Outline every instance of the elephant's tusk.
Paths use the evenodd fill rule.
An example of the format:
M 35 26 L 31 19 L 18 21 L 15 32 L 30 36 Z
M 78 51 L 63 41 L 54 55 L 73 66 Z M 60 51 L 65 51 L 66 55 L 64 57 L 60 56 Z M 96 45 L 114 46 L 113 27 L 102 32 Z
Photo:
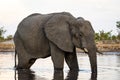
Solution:
M 88 52 L 87 48 L 85 48 L 83 49 L 85 53 L 89 53 Z

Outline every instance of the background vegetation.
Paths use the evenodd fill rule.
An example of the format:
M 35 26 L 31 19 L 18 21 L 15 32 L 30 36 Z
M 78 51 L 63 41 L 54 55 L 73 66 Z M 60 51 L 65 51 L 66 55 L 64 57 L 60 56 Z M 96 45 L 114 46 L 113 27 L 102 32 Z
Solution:
M 116 24 L 118 35 L 112 35 L 112 30 L 108 32 L 106 32 L 103 30 L 99 31 L 99 33 L 95 33 L 95 39 L 96 41 L 107 40 L 120 40 L 120 21 L 117 21 Z
M 112 35 L 112 31 L 106 32 L 104 30 L 100 30 L 102 31 L 99 31 L 99 33 L 95 33 L 95 40 L 97 41 L 110 40 L 120 40 L 120 35 Z

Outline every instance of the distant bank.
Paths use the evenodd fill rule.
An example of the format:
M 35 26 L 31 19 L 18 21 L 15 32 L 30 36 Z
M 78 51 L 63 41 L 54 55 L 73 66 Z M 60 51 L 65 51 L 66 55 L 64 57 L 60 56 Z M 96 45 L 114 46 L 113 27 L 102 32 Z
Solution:
M 0 52 L 14 52 L 15 50 L 15 48 L 13 40 L 9 40 L 9 41 L 0 42 Z
M 117 42 L 113 41 L 99 41 L 97 42 L 96 43 L 96 44 L 98 48 L 98 50 L 100 50 L 102 52 L 111 52 L 115 51 L 116 53 L 116 51 L 119 52 L 120 52 L 120 41 L 115 41 Z M 0 52 L 14 52 L 15 50 L 15 48 L 13 40 L 8 40 L 10 41 L 0 42 Z M 77 48 L 77 50 L 76 48 L 77 52 L 83 52 L 83 51 Z
M 120 41 L 118 41 L 106 40 L 107 41 L 102 41 L 96 42 L 96 45 L 100 51 L 105 52 L 115 52 L 113 51 L 117 52 L 115 51 L 120 52 Z

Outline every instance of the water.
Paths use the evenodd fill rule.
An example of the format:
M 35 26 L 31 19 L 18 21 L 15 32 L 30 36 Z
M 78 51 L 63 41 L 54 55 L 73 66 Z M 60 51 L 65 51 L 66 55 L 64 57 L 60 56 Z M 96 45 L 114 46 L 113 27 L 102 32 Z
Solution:
M 14 69 L 14 52 L 0 52 L 0 80 L 52 80 L 54 76 L 55 77 L 56 73 L 53 77 L 53 65 L 51 59 L 51 57 L 44 59 L 38 59 L 35 63 L 31 68 L 31 72 L 30 70 L 26 70 L 16 71 Z M 120 80 L 120 52 L 108 52 L 103 54 L 106 54 L 104 55 L 98 55 L 98 75 L 97 79 L 91 79 L 92 80 Z M 89 60 L 87 55 L 82 55 L 78 54 L 78 60 L 80 69 L 79 72 L 78 76 L 76 75 L 78 78 L 78 80 L 90 80 L 91 77 L 91 73 L 90 68 Z M 68 67 L 67 66 L 65 62 L 64 69 L 64 77 L 65 79 L 69 71 Z M 71 76 L 75 76 L 75 74 L 74 73 L 70 73 L 73 75 Z M 56 79 L 58 80 L 60 78 Z M 108 54 L 110 55 L 105 55 Z

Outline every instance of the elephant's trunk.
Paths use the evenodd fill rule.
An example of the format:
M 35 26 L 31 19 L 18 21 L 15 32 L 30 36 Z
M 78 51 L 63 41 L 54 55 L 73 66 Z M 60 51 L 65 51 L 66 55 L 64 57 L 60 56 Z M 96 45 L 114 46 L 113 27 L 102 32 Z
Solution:
M 90 46 L 88 49 L 88 54 L 90 62 L 92 74 L 93 73 L 97 75 L 97 52 L 96 54 L 97 50 L 96 52 L 96 46 Z
M 91 72 L 97 74 L 97 53 L 98 51 L 95 45 L 93 45 L 86 48 L 83 48 L 84 52 L 88 54 L 91 67 Z

